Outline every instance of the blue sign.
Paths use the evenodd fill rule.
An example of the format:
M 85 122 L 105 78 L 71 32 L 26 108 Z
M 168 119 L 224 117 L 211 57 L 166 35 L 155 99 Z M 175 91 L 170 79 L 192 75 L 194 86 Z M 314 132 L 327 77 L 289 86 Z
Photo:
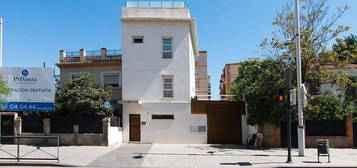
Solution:
M 4 111 L 46 111 L 50 112 L 54 111 L 54 103 L 36 102 L 6 102 L 8 103 L 4 103 L 3 108 Z
M 109 102 L 105 102 L 104 105 L 105 108 L 110 108 L 110 103 Z

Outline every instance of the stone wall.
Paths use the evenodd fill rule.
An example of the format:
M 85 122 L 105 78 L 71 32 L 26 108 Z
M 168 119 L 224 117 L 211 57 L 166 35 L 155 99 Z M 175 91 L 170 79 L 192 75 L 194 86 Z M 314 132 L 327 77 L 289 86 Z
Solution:
M 265 123 L 260 126 L 259 127 L 259 133 L 262 133 L 263 135 L 263 144 L 262 142 L 263 147 L 279 147 L 281 146 L 280 133 L 280 127 L 277 127 L 273 125 L 268 123 Z
M 21 123 L 22 121 L 20 117 L 15 118 L 15 135 L 18 136 L 59 136 L 59 141 L 60 145 L 77 145 L 79 146 L 83 145 L 90 146 L 94 145 L 95 146 L 106 146 L 114 144 L 118 144 L 122 143 L 122 129 L 119 127 L 110 127 L 110 118 L 105 118 L 102 120 L 103 124 L 102 133 L 79 133 L 78 125 L 74 125 L 74 133 L 50 133 L 50 122 L 51 122 L 49 118 L 44 119 L 43 133 L 22 133 L 21 128 Z M 22 144 L 51 144 L 53 145 L 57 143 L 55 139 L 35 139 L 25 138 L 20 140 Z

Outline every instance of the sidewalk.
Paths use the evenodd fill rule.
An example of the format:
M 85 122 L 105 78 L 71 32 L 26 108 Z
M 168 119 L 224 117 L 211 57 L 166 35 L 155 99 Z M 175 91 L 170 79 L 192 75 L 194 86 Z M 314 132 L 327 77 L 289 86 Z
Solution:
M 37 167 L 41 165 L 44 166 L 56 166 L 54 165 L 63 166 L 86 166 L 97 159 L 101 156 L 107 154 L 116 149 L 119 148 L 119 145 L 113 145 L 108 147 L 104 146 L 61 146 L 59 149 L 59 156 L 60 162 L 53 160 L 46 161 L 46 160 L 39 161 L 37 160 L 24 160 L 18 163 L 24 163 L 24 165 L 32 166 Z M 45 157 L 50 158 L 57 155 L 57 147 L 40 147 L 44 151 L 38 150 L 34 150 L 37 148 L 28 146 L 22 145 L 20 147 L 20 156 L 27 155 L 24 157 L 32 157 L 43 158 Z M 16 155 L 16 149 L 17 151 L 16 145 L 5 145 L 0 147 L 0 158 L 5 158 L 13 157 L 10 155 Z M 17 163 L 16 160 L 5 160 L 1 159 L 0 162 L 0 166 L 9 165 L 13 165 Z
M 137 167 L 168 168 L 185 167 L 189 168 L 226 167 L 350 167 L 357 166 L 357 149 L 331 149 L 331 163 L 327 163 L 327 157 L 321 157 L 320 160 L 325 163 L 317 163 L 316 149 L 306 149 L 306 153 L 305 157 L 297 157 L 298 150 L 294 149 L 292 153 L 293 157 L 293 164 L 288 164 L 284 162 L 287 160 L 287 153 L 286 149 L 255 150 L 243 149 L 239 146 L 233 145 L 207 145 L 164 144 L 126 144 L 113 152 L 116 152 L 102 157 L 102 158 L 90 166 L 99 167 Z M 114 158 L 121 159 L 117 163 Z M 105 158 L 113 157 L 109 160 Z
M 197 144 L 124 144 L 120 146 L 101 147 L 95 146 L 75 146 L 61 147 L 60 152 L 60 163 L 63 165 L 68 165 L 84 167 L 121 167 L 126 168 L 139 167 L 162 168 L 200 168 L 221 167 L 225 168 L 236 167 L 357 167 L 357 149 L 331 149 L 331 163 L 327 163 L 327 157 L 321 157 L 320 161 L 324 163 L 317 163 L 316 149 L 306 149 L 306 153 L 305 157 L 297 157 L 298 150 L 294 149 L 292 153 L 293 164 L 284 163 L 287 159 L 287 153 L 286 149 L 278 149 L 258 150 L 242 149 L 241 146 L 233 145 L 219 145 Z M 4 157 L 4 153 L 0 151 L 0 157 Z

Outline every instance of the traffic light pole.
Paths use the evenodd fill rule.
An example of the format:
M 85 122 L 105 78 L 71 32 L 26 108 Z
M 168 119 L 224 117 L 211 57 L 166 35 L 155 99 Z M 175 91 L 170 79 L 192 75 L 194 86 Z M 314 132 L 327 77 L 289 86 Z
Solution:
M 292 88 L 291 87 L 292 84 L 291 79 L 291 61 L 287 70 L 287 76 L 286 80 L 287 84 L 287 91 L 288 89 L 287 96 L 286 106 L 288 113 L 287 130 L 287 137 L 288 151 L 288 155 L 286 163 L 290 163 L 292 162 L 291 153 L 291 108 L 290 99 L 291 101 L 290 93 Z

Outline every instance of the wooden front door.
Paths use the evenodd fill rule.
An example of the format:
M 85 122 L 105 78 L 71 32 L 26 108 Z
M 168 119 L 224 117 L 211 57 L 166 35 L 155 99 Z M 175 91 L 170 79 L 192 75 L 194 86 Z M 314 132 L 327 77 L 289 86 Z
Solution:
M 130 129 L 129 127 L 130 131 L 130 139 L 128 140 L 133 141 L 140 141 L 140 136 L 141 138 L 140 131 L 140 114 L 130 114 L 129 116 L 130 120 L 129 118 Z

